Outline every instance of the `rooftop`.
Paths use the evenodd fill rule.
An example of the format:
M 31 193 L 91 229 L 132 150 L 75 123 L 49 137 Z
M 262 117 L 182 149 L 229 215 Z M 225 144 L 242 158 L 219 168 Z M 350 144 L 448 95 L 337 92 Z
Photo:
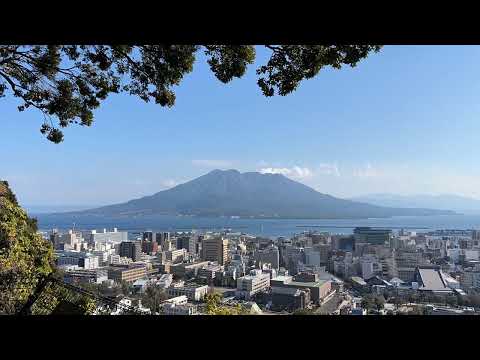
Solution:
M 449 290 L 445 284 L 443 279 L 439 271 L 435 269 L 425 269 L 419 268 L 418 271 L 422 284 L 423 282 L 422 290 L 437 291 L 442 291 Z

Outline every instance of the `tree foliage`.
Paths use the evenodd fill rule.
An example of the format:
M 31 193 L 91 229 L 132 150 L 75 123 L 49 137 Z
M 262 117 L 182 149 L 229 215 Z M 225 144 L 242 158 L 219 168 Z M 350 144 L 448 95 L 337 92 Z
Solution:
M 151 311 L 156 312 L 160 312 L 162 302 L 168 299 L 168 296 L 165 290 L 157 286 L 151 285 L 146 288 L 145 292 L 142 297 L 142 303 L 145 307 L 150 308 Z
M 232 306 L 221 305 L 222 294 L 216 292 L 212 293 L 207 293 L 204 299 L 206 306 L 205 313 L 208 315 L 247 315 L 248 313 L 247 309 L 243 306 L 239 304 Z
M 0 181 L 0 313 L 10 314 L 18 311 L 35 289 L 40 278 L 53 273 L 53 250 L 50 244 L 37 233 L 36 221 L 28 217 L 18 204 L 15 197 L 8 187 L 8 183 Z
M 33 46 L 19 45 L 0 45 L 0 97 L 11 95 L 21 100 L 18 111 L 35 108 L 44 116 L 40 130 L 51 142 L 58 143 L 64 139 L 61 129 L 73 124 L 90 127 L 94 118 L 94 111 L 112 93 L 126 92 L 147 102 L 152 100 L 164 107 L 174 106 L 176 98 L 174 87 L 180 84 L 184 76 L 191 72 L 198 52 L 203 50 L 211 70 L 223 84 L 244 75 L 248 66 L 255 61 L 255 47 L 250 45 L 138 45 L 134 46 L 120 45 L 37 45 Z M 269 97 L 277 94 L 283 96 L 292 93 L 303 80 L 312 78 L 327 65 L 339 70 L 343 65 L 354 66 L 372 52 L 380 51 L 381 45 L 264 45 L 272 53 L 267 63 L 257 68 L 258 85 L 265 96 Z

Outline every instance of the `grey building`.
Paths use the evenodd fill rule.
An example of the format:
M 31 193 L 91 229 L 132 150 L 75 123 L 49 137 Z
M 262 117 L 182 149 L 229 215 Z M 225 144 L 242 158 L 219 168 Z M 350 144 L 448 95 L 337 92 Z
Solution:
M 369 227 L 358 227 L 353 230 L 354 234 L 355 242 L 382 245 L 386 243 L 390 244 L 390 239 L 392 234 L 392 230 L 388 229 L 376 229 Z
M 125 241 L 121 243 L 120 244 L 119 251 L 119 255 L 122 257 L 126 257 L 131 259 L 135 262 L 136 261 L 140 261 L 141 259 L 141 242 L 137 241 Z
M 266 263 L 270 263 L 275 270 L 278 270 L 280 265 L 279 252 L 279 250 L 277 246 L 271 245 L 266 248 L 267 249 L 256 251 L 255 254 L 255 261 L 258 262 Z

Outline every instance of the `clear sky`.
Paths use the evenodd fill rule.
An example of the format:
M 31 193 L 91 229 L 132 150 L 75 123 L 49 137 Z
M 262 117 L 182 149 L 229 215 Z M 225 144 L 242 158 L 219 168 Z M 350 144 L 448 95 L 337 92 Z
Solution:
M 225 85 L 216 80 L 201 55 L 191 72 L 176 91 L 176 106 L 169 110 L 127 95 L 112 95 L 95 114 L 95 123 L 89 128 L 73 126 L 65 130 L 65 141 L 58 145 L 49 142 L 38 132 L 43 116 L 34 110 L 18 113 L 16 99 L 0 98 L 0 178 L 8 180 L 22 203 L 28 205 L 98 205 L 118 202 L 153 193 L 199 176 L 215 168 L 234 168 L 243 171 L 281 172 L 322 192 L 344 197 L 373 193 L 424 194 L 452 193 L 480 198 L 480 46 L 387 46 L 352 68 L 346 67 L 341 70 L 324 69 L 314 79 L 303 82 L 295 93 L 284 97 L 265 98 L 256 84 L 255 68 L 265 61 L 266 52 L 258 49 L 256 62 L 244 77 Z

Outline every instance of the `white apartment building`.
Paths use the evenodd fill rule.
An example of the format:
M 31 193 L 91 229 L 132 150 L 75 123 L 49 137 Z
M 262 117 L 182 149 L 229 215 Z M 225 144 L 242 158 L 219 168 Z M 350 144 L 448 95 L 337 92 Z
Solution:
M 193 301 L 200 301 L 204 298 L 207 293 L 208 289 L 207 285 L 200 286 L 195 284 L 190 285 L 186 285 L 179 287 L 170 287 L 166 290 L 169 297 L 177 297 L 183 295 L 187 296 L 188 300 Z
M 95 230 L 88 232 L 83 232 L 83 237 L 91 244 L 111 242 L 114 243 L 120 243 L 128 240 L 128 233 L 126 232 L 118 231 L 117 228 L 114 228 L 113 231 L 109 232 L 105 229 L 103 229 L 103 232 L 98 232 Z
M 264 273 L 260 270 L 252 270 L 249 275 L 244 276 L 237 279 L 237 287 L 236 296 L 247 300 L 257 293 L 267 289 L 270 287 L 270 274 Z
M 173 275 L 171 274 L 162 274 L 159 279 L 155 282 L 155 285 L 161 288 L 165 289 L 169 287 L 172 283 L 173 279 Z
M 129 258 L 125 257 L 121 257 L 120 255 L 116 254 L 112 254 L 108 256 L 108 264 L 115 265 L 127 265 L 133 262 L 133 260 Z
M 467 290 L 472 288 L 476 289 L 480 289 L 480 266 L 477 266 L 473 269 L 468 269 L 464 271 L 460 279 L 460 284 L 462 288 Z
M 81 252 L 77 251 L 63 251 L 57 252 L 57 256 L 56 262 L 58 266 L 70 265 L 77 266 L 84 269 L 95 269 L 99 267 L 99 260 L 98 256 L 96 256 L 90 253 Z
M 178 305 L 184 305 L 188 303 L 188 299 L 186 295 L 182 295 L 180 296 L 165 300 L 165 303 L 168 303 Z

